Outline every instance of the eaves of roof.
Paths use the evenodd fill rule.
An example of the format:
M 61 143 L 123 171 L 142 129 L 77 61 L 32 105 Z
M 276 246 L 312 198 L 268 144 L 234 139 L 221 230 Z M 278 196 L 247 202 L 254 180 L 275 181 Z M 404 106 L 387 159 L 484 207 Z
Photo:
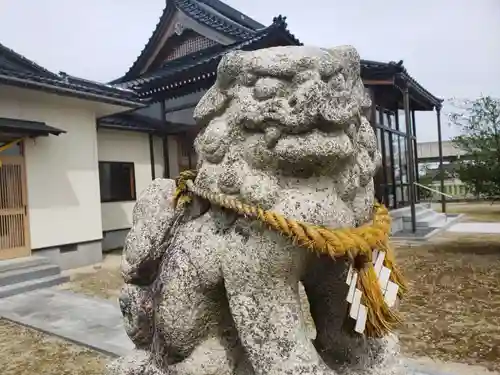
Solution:
M 245 27 L 238 23 L 228 18 L 220 17 L 216 12 L 210 12 L 207 8 L 200 5 L 194 0 L 174 0 L 177 8 L 196 21 L 217 31 L 227 36 L 230 36 L 239 40 L 248 38 L 255 34 L 255 30 Z
M 361 60 L 361 74 L 364 80 L 391 80 L 397 85 L 397 81 L 401 81 L 409 87 L 413 95 L 417 95 L 430 104 L 430 106 L 437 108 L 441 107 L 443 99 L 436 97 L 416 81 L 407 71 L 403 64 L 402 60 L 397 63 L 392 61 L 387 63 L 369 60 Z
M 134 113 L 121 113 L 100 118 L 97 121 L 98 128 L 102 128 L 118 130 L 125 130 L 141 132 L 153 134 L 163 134 L 163 125 L 160 120 L 156 120 Z
M 126 86 L 135 90 L 140 97 L 148 97 L 153 93 L 164 91 L 175 91 L 177 88 L 187 84 L 200 85 L 199 89 L 203 89 L 208 84 L 215 78 L 217 66 L 223 56 L 230 51 L 239 50 L 252 50 L 260 48 L 268 47 L 270 42 L 276 42 L 276 45 L 303 45 L 293 34 L 288 31 L 285 17 L 279 16 L 273 19 L 273 23 L 268 27 L 257 32 L 253 37 L 227 46 L 217 45 L 172 61 L 165 64 L 156 72 L 139 78 L 131 82 L 127 82 Z
M 20 54 L 0 43 L 0 55 L 4 55 L 8 57 L 8 59 L 12 60 L 19 64 L 19 65 L 24 67 L 28 70 L 34 73 L 50 78 L 57 78 L 58 75 L 44 68 L 33 61 Z
M 223 2 L 219 0 L 199 0 L 200 3 L 204 3 L 227 17 L 240 24 L 246 27 L 250 28 L 254 30 L 258 30 L 267 27 L 262 24 L 242 13 Z
M 127 72 L 121 77 L 110 82 L 112 84 L 123 83 L 136 77 L 145 63 L 151 56 L 162 36 L 165 28 L 168 24 L 177 9 L 181 11 L 194 20 L 211 28 L 216 31 L 239 40 L 248 38 L 255 34 L 255 30 L 252 29 L 248 23 L 242 22 L 238 22 L 234 20 L 235 16 L 239 12 L 227 6 L 225 6 L 234 12 L 230 12 L 221 5 L 226 5 L 220 2 L 216 3 L 212 1 L 201 1 L 202 3 L 212 7 L 228 18 L 221 17 L 215 12 L 211 12 L 205 7 L 200 5 L 194 0 L 173 0 L 171 1 L 166 1 L 166 5 L 160 18 L 151 36 L 141 52 Z
M 145 105 L 140 101 L 135 92 L 77 78 L 65 75 L 56 75 L 52 77 L 43 76 L 35 74 L 0 68 L 0 83 L 8 85 L 26 88 L 48 92 L 56 94 L 90 100 L 133 108 L 138 108 Z

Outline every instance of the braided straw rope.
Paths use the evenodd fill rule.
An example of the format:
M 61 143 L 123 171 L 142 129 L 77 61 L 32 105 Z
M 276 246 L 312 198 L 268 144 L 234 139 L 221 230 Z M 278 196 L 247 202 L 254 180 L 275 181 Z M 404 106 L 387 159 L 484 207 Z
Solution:
M 393 251 L 389 244 L 389 237 L 391 222 L 388 210 L 382 205 L 378 203 L 374 204 L 373 222 L 354 228 L 329 229 L 321 226 L 313 225 L 286 218 L 275 212 L 267 211 L 255 206 L 247 204 L 227 195 L 205 191 L 195 186 L 193 181 L 196 177 L 196 171 L 185 171 L 176 179 L 177 189 L 174 197 L 177 207 L 182 207 L 191 202 L 192 194 L 207 200 L 212 204 L 231 210 L 247 218 L 260 221 L 270 228 L 290 238 L 295 244 L 321 254 L 327 255 L 333 258 L 347 258 L 358 271 L 358 287 L 362 292 L 362 303 L 367 306 L 368 314 L 366 326 L 366 336 L 371 337 L 382 337 L 392 331 L 401 321 L 399 316 L 386 305 L 373 265 L 372 254 L 375 249 L 385 252 L 384 266 L 391 270 L 390 280 L 399 286 L 398 297 L 402 297 L 407 288 L 401 273 L 395 264 Z

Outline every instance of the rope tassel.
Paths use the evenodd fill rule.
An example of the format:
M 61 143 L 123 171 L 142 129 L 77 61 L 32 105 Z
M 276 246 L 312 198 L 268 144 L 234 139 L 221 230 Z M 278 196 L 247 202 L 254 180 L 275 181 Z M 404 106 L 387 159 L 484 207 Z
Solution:
M 351 264 L 346 282 L 350 286 L 346 300 L 350 304 L 347 317 L 355 320 L 354 331 L 369 337 L 383 337 L 395 329 L 401 322 L 399 315 L 391 309 L 395 303 L 397 297 L 402 298 L 407 289 L 403 276 L 395 264 L 394 253 L 389 244 L 389 236 L 391 225 L 391 220 L 388 210 L 379 203 L 374 203 L 373 221 L 356 228 L 346 228 L 332 229 L 309 224 L 286 218 L 275 212 L 269 211 L 247 204 L 227 195 L 205 191 L 195 186 L 196 171 L 184 171 L 176 180 L 177 188 L 174 201 L 178 208 L 190 202 L 193 194 L 207 200 L 212 204 L 231 210 L 247 218 L 261 221 L 270 229 L 274 230 L 289 238 L 297 245 L 334 258 L 347 258 Z

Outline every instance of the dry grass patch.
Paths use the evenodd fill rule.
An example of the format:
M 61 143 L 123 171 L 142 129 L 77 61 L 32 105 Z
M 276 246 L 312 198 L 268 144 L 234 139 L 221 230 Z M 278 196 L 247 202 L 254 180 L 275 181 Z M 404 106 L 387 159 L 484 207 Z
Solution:
M 39 374 L 62 375 L 103 375 L 105 366 L 109 358 L 90 350 L 28 328 L 0 319 L 0 366 L 2 375 L 30 375 Z
M 462 203 L 446 203 L 446 209 L 447 213 L 464 214 L 466 215 L 466 220 L 470 221 L 481 222 L 500 222 L 500 203 L 496 203 L 492 204 L 489 202 L 466 202 Z M 433 209 L 441 211 L 441 204 L 433 204 Z
M 432 240 L 431 242 L 417 245 L 401 244 L 397 246 L 398 260 L 410 282 L 411 290 L 401 306 L 405 321 L 400 337 L 404 353 L 410 357 L 430 357 L 437 360 L 458 362 L 473 365 L 481 365 L 493 370 L 500 370 L 500 235 L 461 235 L 457 233 L 448 233 Z M 91 296 L 115 299 L 122 284 L 119 268 L 119 253 L 107 255 L 103 264 L 96 268 L 78 270 L 72 274 L 71 281 L 62 287 Z
M 397 247 L 398 259 L 410 283 L 411 291 L 401 306 L 406 323 L 401 333 L 403 351 L 410 356 L 428 356 L 447 361 L 455 361 L 486 366 L 492 370 L 500 370 L 500 235 L 461 235 L 454 233 L 441 236 L 431 242 L 419 246 L 401 245 Z
M 117 251 L 105 255 L 103 262 L 98 265 L 71 270 L 67 273 L 70 275 L 70 281 L 60 286 L 60 288 L 87 295 L 87 296 L 115 300 L 118 298 L 120 290 L 123 284 L 123 280 L 121 276 L 119 268 L 121 256 L 121 251 Z

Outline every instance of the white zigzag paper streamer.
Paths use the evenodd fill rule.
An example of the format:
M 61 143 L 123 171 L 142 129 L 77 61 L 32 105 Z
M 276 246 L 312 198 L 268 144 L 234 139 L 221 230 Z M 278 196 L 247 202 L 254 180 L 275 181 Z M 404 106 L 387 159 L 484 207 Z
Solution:
M 346 279 L 346 283 L 349 287 L 346 300 L 350 305 L 349 316 L 356 321 L 354 330 L 361 334 L 364 332 L 366 326 L 367 314 L 367 307 L 361 303 L 362 293 L 357 287 L 358 272 L 350 265 Z M 389 307 L 393 307 L 396 303 L 399 286 L 391 281 L 390 280 L 390 276 L 391 270 L 383 265 L 385 257 L 385 252 L 376 250 L 374 250 L 372 256 L 375 273 L 376 273 L 383 296 L 386 303 Z

